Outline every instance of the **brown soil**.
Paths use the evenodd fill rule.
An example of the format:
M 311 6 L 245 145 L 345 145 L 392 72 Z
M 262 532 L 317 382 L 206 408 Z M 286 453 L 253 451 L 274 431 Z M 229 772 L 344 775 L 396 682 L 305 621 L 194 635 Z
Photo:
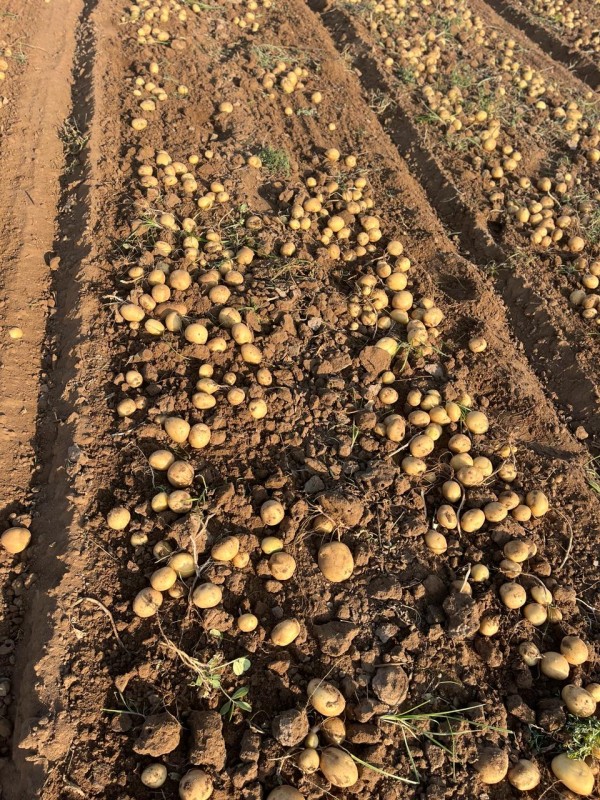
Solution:
M 532 638 L 542 650 L 556 650 L 565 634 L 579 634 L 591 645 L 591 659 L 573 671 L 574 683 L 597 681 L 599 496 L 590 484 L 590 460 L 598 454 L 598 346 L 543 266 L 486 273 L 485 264 L 506 261 L 513 244 L 477 212 L 478 188 L 469 192 L 415 125 L 412 101 L 389 84 L 370 31 L 345 8 L 288 0 L 256 9 L 258 32 L 234 24 L 249 4 L 210 4 L 161 25 L 179 45 L 139 44 L 123 0 L 7 0 L 0 40 L 22 41 L 29 57 L 8 73 L 0 142 L 0 250 L 3 254 L 0 362 L 0 462 L 4 495 L 0 523 L 29 525 L 33 542 L 22 555 L 2 554 L 0 795 L 4 798 L 135 800 L 178 797 L 178 778 L 194 764 L 212 775 L 215 800 L 260 800 L 281 782 L 297 786 L 305 798 L 507 798 L 523 796 L 507 782 L 482 785 L 473 767 L 480 747 L 497 743 L 511 756 L 536 760 L 543 779 L 531 796 L 540 797 L 554 781 L 548 765 L 567 740 L 564 713 L 555 703 L 560 685 L 523 666 L 517 644 Z M 137 172 L 161 149 L 179 161 L 200 153 L 195 173 L 202 192 L 214 181 L 222 181 L 231 199 L 198 217 L 199 230 L 214 228 L 239 245 L 248 215 L 261 215 L 264 228 L 249 241 L 258 253 L 228 303 L 243 310 L 275 380 L 265 392 L 232 347 L 216 355 L 170 331 L 157 338 L 123 324 L 118 309 L 133 287 L 128 271 L 139 263 L 147 271 L 161 263 L 149 239 L 131 237 L 134 219 L 171 210 L 181 218 L 198 212 L 192 201 L 167 193 L 148 199 Z M 382 352 L 370 348 L 379 335 L 364 325 L 353 328 L 346 309 L 370 263 L 330 261 L 315 237 L 292 233 L 281 220 L 309 175 L 365 176 L 387 241 L 400 238 L 412 263 L 408 285 L 415 298 L 430 297 L 444 313 L 439 347 L 424 355 L 416 350 L 393 363 L 398 403 L 387 410 L 379 401 Z M 390 410 L 404 413 L 408 390 L 437 388 L 448 401 L 467 391 L 492 422 L 489 437 L 474 437 L 476 451 L 499 464 L 498 446 L 515 446 L 516 492 L 544 489 L 550 500 L 550 513 L 519 526 L 512 521 L 467 535 L 448 530 L 448 551 L 435 557 L 422 537 L 436 515 L 444 466 L 431 457 L 432 485 L 404 474 L 396 445 L 373 431 Z M 360 780 L 349 789 L 335 789 L 319 772 L 303 777 L 291 757 L 319 715 L 307 706 L 307 684 L 315 677 L 335 682 L 346 698 L 346 747 L 360 762 Z M 164 540 L 196 554 L 202 577 L 223 587 L 223 603 L 207 612 L 167 594 L 158 615 L 140 620 L 130 605 L 158 565 L 153 546 Z M 196 472 L 192 513 L 154 512 L 149 502 L 166 480 L 147 466 L 150 452 L 172 445 L 159 422 L 164 413 L 209 424 L 214 436 L 205 450 L 178 450 Z M 536 629 L 500 602 L 502 546 L 514 535 L 527 535 L 538 548 L 521 581 L 528 589 L 543 581 L 553 592 L 563 620 Z M 380 716 L 424 703 L 431 712 L 467 708 L 453 758 L 423 737 L 410 741 L 411 762 L 400 731 Z M 203 413 L 191 401 L 201 362 L 212 360 L 217 380 L 232 371 L 251 399 L 266 396 L 269 414 L 261 421 L 223 401 Z M 258 512 L 266 497 L 282 501 L 287 515 L 277 531 L 298 565 L 290 581 L 274 581 L 259 544 L 267 532 Z M 320 509 L 337 522 L 335 532 L 354 552 L 353 578 L 332 585 L 317 568 L 317 550 L 327 537 L 311 528 Z M 224 669 L 221 687 L 228 693 L 245 686 L 251 710 L 219 715 L 225 699 L 219 690 L 201 691 L 186 654 L 204 664 L 247 657 L 252 664 L 241 678 Z M 156 60 L 170 95 L 140 133 L 129 124 L 139 113 L 133 81 Z M 261 84 L 263 66 L 283 60 L 309 69 L 305 90 L 271 98 Z M 251 562 L 243 570 L 209 560 L 210 547 L 225 534 L 237 535 Z M 216 311 L 198 283 L 172 297 L 215 333 Z M 267 147 L 288 153 L 289 170 L 253 170 L 244 160 Z M 277 649 L 268 638 L 276 622 L 296 617 L 302 630 L 292 645 Z M 490 567 L 490 580 L 473 584 L 473 600 L 451 588 L 480 561 Z M 156 760 L 167 766 L 168 780 L 158 792 L 141 784 L 141 771 Z M 577 80 L 515 31 L 535 62 L 566 80 Z M 323 153 L 330 146 L 359 157 L 358 171 L 325 164 Z M 126 531 L 109 530 L 105 515 L 116 504 L 129 507 L 133 518 Z M 470 496 L 467 506 L 479 507 L 505 487 L 497 476 Z M 499 614 L 500 631 L 489 639 L 477 633 L 484 610 Z M 240 633 L 234 618 L 250 610 L 260 619 L 256 632 Z M 394 108 L 373 110 L 369 100 L 374 89 L 394 95 Z M 115 409 L 125 396 L 141 400 L 133 417 L 120 418 Z M 134 366 L 145 377 L 142 389 L 128 390 L 122 375 Z M 297 259 L 278 259 L 276 250 L 286 238 L 297 242 Z M 477 356 L 466 345 L 473 335 L 485 336 L 489 347 Z M 477 12 L 505 25 L 481 0 L 472 0 Z M 231 115 L 217 112 L 223 99 L 234 104 Z M 22 327 L 23 339 L 8 338 L 12 326 Z M 324 97 L 317 107 L 308 98 L 317 89 Z

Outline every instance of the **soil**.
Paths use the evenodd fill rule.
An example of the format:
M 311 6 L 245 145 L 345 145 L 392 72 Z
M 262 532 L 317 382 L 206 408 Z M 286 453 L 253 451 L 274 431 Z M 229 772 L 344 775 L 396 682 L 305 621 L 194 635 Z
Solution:
M 498 232 L 479 184 L 419 129 L 415 99 L 390 81 L 377 38 L 350 6 L 301 2 L 200 4 L 161 2 L 172 13 L 153 25 L 170 33 L 168 43 L 138 40 L 139 21 L 123 0 L 6 0 L 0 15 L 0 40 L 28 57 L 10 60 L 0 117 L 0 253 L 0 401 L 1 527 L 29 526 L 33 543 L 19 556 L 1 552 L 0 689 L 0 795 L 4 798 L 135 800 L 178 797 L 178 780 L 192 767 L 211 775 L 216 799 L 260 800 L 281 783 L 296 786 L 305 798 L 515 798 L 522 795 L 507 782 L 483 785 L 474 767 L 483 748 L 501 747 L 500 759 L 532 758 L 543 776 L 534 798 L 552 786 L 551 757 L 565 749 L 569 730 L 557 683 L 524 665 L 516 648 L 531 639 L 543 650 L 557 650 L 564 635 L 577 633 L 590 645 L 590 659 L 571 673 L 575 684 L 598 682 L 598 547 L 600 498 L 592 476 L 600 438 L 598 337 L 568 305 L 569 278 L 556 276 L 545 261 L 491 272 L 522 244 L 513 230 Z M 390 410 L 406 415 L 408 391 L 438 389 L 449 402 L 467 392 L 492 423 L 488 436 L 474 436 L 474 451 L 501 466 L 500 447 L 513 446 L 517 493 L 541 488 L 550 499 L 549 513 L 519 525 L 513 518 L 470 534 L 447 530 L 448 550 L 436 556 L 423 543 L 438 508 L 447 467 L 428 458 L 428 481 L 402 471 L 403 451 L 376 431 Z M 399 239 L 412 263 L 407 284 L 415 299 L 428 298 L 444 313 L 437 347 L 392 359 L 374 345 L 383 332 L 352 321 L 347 308 L 371 262 L 331 260 L 314 232 L 291 231 L 285 221 L 296 198 L 306 198 L 306 177 L 348 184 L 362 176 L 387 241 Z M 157 337 L 123 322 L 122 302 L 149 289 L 129 272 L 184 260 L 176 238 L 161 230 L 178 256 L 157 253 L 152 226 L 136 236 L 134 223 L 167 213 L 198 218 L 198 231 L 218 230 L 234 250 L 246 243 L 257 253 L 226 303 L 241 310 L 274 380 L 263 388 L 218 324 L 218 313 L 198 279 L 205 268 L 189 266 L 195 281 L 169 299 L 230 343 L 222 353 L 187 341 L 175 330 Z M 358 760 L 360 780 L 347 790 L 330 785 L 320 772 L 303 776 L 294 759 L 308 731 L 323 721 L 308 703 L 307 685 L 315 677 L 333 682 L 346 698 L 344 747 Z M 513 537 L 526 535 L 537 547 L 520 582 L 528 589 L 543 582 L 552 592 L 563 619 L 537 628 L 500 603 L 502 547 Z M 166 594 L 158 614 L 143 620 L 132 612 L 132 601 L 164 559 L 154 546 L 161 542 L 192 553 L 200 568 L 178 600 Z M 150 503 L 167 479 L 149 467 L 148 455 L 169 447 L 195 468 L 190 513 L 154 512 Z M 457 711 L 460 731 L 449 752 L 421 734 L 406 742 L 385 716 L 422 705 L 429 712 Z M 255 420 L 246 407 L 224 402 L 202 412 L 192 402 L 200 364 L 210 361 L 221 385 L 231 372 L 250 400 L 266 399 L 268 416 Z M 182 163 L 195 153 L 198 190 L 190 196 L 145 187 L 138 171 L 163 150 Z M 530 29 L 517 30 L 482 0 L 469 0 L 469 7 L 519 42 L 531 62 L 577 92 L 590 90 L 538 46 Z M 274 580 L 260 543 L 271 531 L 258 514 L 265 499 L 278 499 L 287 513 L 275 532 L 297 564 L 290 580 Z M 135 81 L 153 61 L 168 93 L 141 132 L 130 125 L 140 114 Z M 333 538 L 348 544 L 355 561 L 351 579 L 331 584 L 318 569 L 318 547 Z M 160 421 L 167 414 L 210 425 L 213 438 L 204 450 L 173 446 Z M 264 71 L 281 61 L 308 69 L 304 87 L 290 94 L 263 86 Z M 211 546 L 225 535 L 234 535 L 251 558 L 244 569 L 210 559 Z M 222 587 L 223 602 L 201 611 L 188 598 L 197 580 Z M 470 492 L 465 508 L 479 508 L 507 487 L 495 472 L 486 486 Z M 269 636 L 278 621 L 295 618 L 300 635 L 288 647 L 275 647 Z M 167 781 L 158 792 L 141 783 L 141 770 L 157 760 L 168 768 Z M 195 199 L 221 181 L 230 199 L 199 214 Z M 381 374 L 391 367 L 399 399 L 392 409 L 380 403 Z M 479 561 L 490 568 L 490 580 L 472 584 L 472 596 L 457 590 Z M 110 530 L 105 516 L 119 504 L 132 512 L 127 531 Z M 323 152 L 332 147 L 358 158 L 357 167 L 328 163 Z M 255 632 L 241 633 L 235 618 L 250 611 L 260 620 Z M 495 637 L 479 634 L 481 618 L 492 613 L 500 620 Z M 288 155 L 284 166 L 266 168 L 268 148 Z M 141 388 L 130 388 L 123 377 L 133 367 L 144 376 Z M 128 396 L 137 402 L 133 415 L 120 417 L 116 406 Z M 488 340 L 486 352 L 473 354 L 467 344 L 475 334 Z M 293 259 L 279 258 L 279 246 L 288 239 L 298 246 Z M 330 534 L 313 527 L 319 513 L 336 523 Z M 374 90 L 394 99 L 387 109 L 373 103 Z M 262 170 L 247 165 L 248 155 L 263 152 Z M 250 232 L 245 220 L 260 215 L 261 229 Z M 442 433 L 442 445 L 462 424 L 454 422 Z M 8 328 L 18 326 L 24 337 L 9 339 Z

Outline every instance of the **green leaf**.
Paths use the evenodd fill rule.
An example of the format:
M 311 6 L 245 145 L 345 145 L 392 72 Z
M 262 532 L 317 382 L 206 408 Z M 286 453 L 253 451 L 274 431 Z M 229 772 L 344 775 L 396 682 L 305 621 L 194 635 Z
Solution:
M 226 716 L 230 711 L 232 707 L 232 703 L 231 701 L 227 701 L 219 710 L 219 714 L 222 716 Z
M 218 640 L 220 640 L 224 637 L 221 631 L 213 628 L 209 630 L 209 635 Z
M 251 712 L 252 708 L 250 704 L 244 701 L 240 701 L 242 702 L 237 702 L 236 704 L 239 709 L 244 711 Z
M 249 659 L 245 657 L 241 657 L 232 661 L 232 667 L 233 671 L 236 676 L 240 676 L 246 672 L 250 669 L 251 663 Z
M 241 687 L 237 689 L 236 690 L 232 695 L 232 699 L 236 700 L 243 697 L 247 696 L 247 695 L 249 691 L 248 687 Z
M 207 683 L 213 688 L 220 688 L 221 684 L 220 678 L 217 676 L 211 676 L 207 679 Z

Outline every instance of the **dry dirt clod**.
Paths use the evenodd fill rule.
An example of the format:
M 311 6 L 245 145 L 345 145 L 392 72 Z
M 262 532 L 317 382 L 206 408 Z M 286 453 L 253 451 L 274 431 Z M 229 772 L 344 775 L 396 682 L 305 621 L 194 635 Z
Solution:
M 224 768 L 227 754 L 225 742 L 222 731 L 223 725 L 223 718 L 217 711 L 193 711 L 188 717 L 187 722 L 191 735 L 190 749 L 188 755 L 189 762 L 195 766 L 201 766 L 212 767 L 218 772 Z
M 274 717 L 271 726 L 272 734 L 279 743 L 285 747 L 295 747 L 305 738 L 309 731 L 309 723 L 307 715 L 304 710 L 289 709 Z
M 137 754 L 158 757 L 170 753 L 177 748 L 180 742 L 182 728 L 177 719 L 167 712 L 146 717 L 141 730 L 132 748 Z
M 374 692 L 380 701 L 391 707 L 396 707 L 406 699 L 408 692 L 409 681 L 408 676 L 402 667 L 398 665 L 391 665 L 378 668 L 372 680 L 371 685 Z

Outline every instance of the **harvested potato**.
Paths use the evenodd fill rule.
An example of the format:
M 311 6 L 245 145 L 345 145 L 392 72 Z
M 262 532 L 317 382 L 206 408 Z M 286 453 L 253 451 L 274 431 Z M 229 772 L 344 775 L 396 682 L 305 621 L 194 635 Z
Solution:
M 344 712 L 346 704 L 344 697 L 338 689 L 330 683 L 320 679 L 316 678 L 309 682 L 307 689 L 309 703 L 321 714 L 326 717 L 335 717 L 340 715 Z
M 532 642 L 527 641 L 520 644 L 518 650 L 524 663 L 531 667 L 535 666 L 541 659 L 541 654 L 537 646 Z
M 327 717 L 323 722 L 321 726 L 321 731 L 328 743 L 338 745 L 345 741 L 346 735 L 346 728 L 343 720 L 339 717 Z
M 211 549 L 211 557 L 216 561 L 227 562 L 232 561 L 239 552 L 240 544 L 239 539 L 235 536 L 228 536 L 213 545 Z
M 150 578 L 150 583 L 153 589 L 162 592 L 167 591 L 174 586 L 177 581 L 177 573 L 171 566 L 164 566 L 153 572 Z
M 344 788 L 352 786 L 358 781 L 358 772 L 357 765 L 348 753 L 336 747 L 329 747 L 322 751 L 320 759 L 320 769 L 323 774 L 332 785 L 337 787 Z
M 153 789 L 157 789 L 163 786 L 167 778 L 167 770 L 166 766 L 160 763 L 153 763 L 144 768 L 140 777 L 143 784 L 149 788 Z
M 526 504 L 530 509 L 533 516 L 538 518 L 546 514 L 549 508 L 549 504 L 547 496 L 541 491 L 537 490 L 531 491 L 526 495 Z
M 205 423 L 197 423 L 190 427 L 188 438 L 188 442 L 193 449 L 201 449 L 207 446 L 211 439 L 211 430 Z
M 148 461 L 152 469 L 159 471 L 166 471 L 175 460 L 175 455 L 168 450 L 162 449 L 153 452 L 149 457 Z
M 480 780 L 484 783 L 490 785 L 501 782 L 506 776 L 508 771 L 509 763 L 508 753 L 496 746 L 483 747 L 479 752 L 479 756 L 474 766 L 479 775 Z
M 177 553 L 176 553 L 169 558 L 168 564 L 178 575 L 181 579 L 186 579 L 196 574 L 196 563 L 192 554 L 186 551 L 182 551 Z
M 189 769 L 180 780 L 178 789 L 180 800 L 208 800 L 213 793 L 213 783 L 211 778 L 205 771 L 198 769 Z
M 308 747 L 299 752 L 296 757 L 296 764 L 301 771 L 306 774 L 311 774 L 315 772 L 319 769 L 319 764 L 320 760 L 318 750 Z
M 25 527 L 16 526 L 7 529 L 3 532 L 0 538 L 0 542 L 7 552 L 14 555 L 23 552 L 28 546 L 31 539 L 31 532 Z
M 268 526 L 276 526 L 284 519 L 285 511 L 281 503 L 275 500 L 267 500 L 261 505 L 260 514 L 263 523 Z
M 516 609 L 521 607 L 526 603 L 527 597 L 525 589 L 517 583 L 510 582 L 501 585 L 499 590 L 500 598 L 505 606 L 510 609 Z
M 529 791 L 535 788 L 539 783 L 541 779 L 540 771 L 532 761 L 524 759 L 520 759 L 516 764 L 509 769 L 507 776 L 510 784 L 520 791 Z
M 437 555 L 440 555 L 446 552 L 448 546 L 446 537 L 438 531 L 434 530 L 429 530 L 425 535 L 425 543 L 429 550 Z
M 174 417 L 168 417 L 164 423 L 164 427 L 167 434 L 174 442 L 181 444 L 186 441 L 190 432 L 190 426 L 188 422 L 180 418 Z
M 167 479 L 172 486 L 179 488 L 186 488 L 192 485 L 194 478 L 194 469 L 190 463 L 183 461 L 174 461 L 169 467 L 167 471 Z
M 158 591 L 150 587 L 146 587 L 137 594 L 133 601 L 132 607 L 134 612 L 138 617 L 147 618 L 156 614 L 163 601 L 163 595 Z
M 574 665 L 580 665 L 589 659 L 589 650 L 586 644 L 580 637 L 574 636 L 565 636 L 562 640 L 560 646 L 560 651 L 568 663 Z
M 192 601 L 195 606 L 201 609 L 208 609 L 216 607 L 222 600 L 222 588 L 210 582 L 206 582 L 197 586 L 192 593 Z
M 281 785 L 272 790 L 267 796 L 267 800 L 304 800 L 304 795 L 295 788 L 289 785 Z M 308 770 L 302 770 L 306 772 Z
M 322 545 L 319 550 L 318 555 L 318 562 L 319 568 L 324 576 L 330 581 L 335 583 L 344 581 L 351 577 L 354 567 L 354 561 L 352 553 L 345 543 L 333 541 Z
M 130 522 L 131 516 L 129 510 L 123 507 L 114 507 L 107 515 L 107 523 L 110 528 L 117 531 L 124 530 Z
M 239 629 L 243 632 L 251 632 L 255 630 L 258 625 L 258 618 L 254 614 L 246 613 L 239 616 L 237 620 L 237 624 Z
M 275 626 L 272 631 L 270 636 L 272 643 L 280 647 L 285 647 L 292 643 L 298 636 L 300 632 L 300 623 L 295 619 L 288 619 L 282 621 Z
M 564 680 L 568 678 L 570 670 L 569 663 L 560 653 L 550 651 L 543 654 L 540 663 L 540 667 L 543 674 L 552 679 L 557 680 Z
M 276 580 L 283 581 L 290 579 L 293 575 L 296 569 L 296 562 L 294 558 L 291 554 L 281 551 L 279 551 L 272 554 L 269 559 L 269 568 L 271 573 Z
M 587 796 L 591 795 L 594 789 L 595 778 L 594 774 L 584 760 L 569 758 L 565 752 L 554 757 L 551 763 L 551 769 L 557 779 L 573 792 L 582 796 Z
M 489 423 L 486 415 L 478 411 L 469 411 L 466 415 L 464 422 L 465 426 L 471 433 L 478 434 L 483 434 L 487 432 L 489 427 Z
M 584 689 L 571 684 L 566 684 L 561 691 L 561 696 L 570 713 L 579 717 L 590 717 L 596 712 L 596 700 Z

